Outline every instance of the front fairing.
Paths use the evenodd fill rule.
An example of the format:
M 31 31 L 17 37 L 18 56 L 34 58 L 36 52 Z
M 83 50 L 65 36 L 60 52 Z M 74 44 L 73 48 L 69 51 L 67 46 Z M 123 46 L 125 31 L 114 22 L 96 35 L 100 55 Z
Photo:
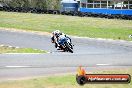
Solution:
M 58 43 L 61 45 L 65 45 L 63 44 L 68 41 L 67 40 L 66 38 L 61 38 L 62 39 L 59 39 Z

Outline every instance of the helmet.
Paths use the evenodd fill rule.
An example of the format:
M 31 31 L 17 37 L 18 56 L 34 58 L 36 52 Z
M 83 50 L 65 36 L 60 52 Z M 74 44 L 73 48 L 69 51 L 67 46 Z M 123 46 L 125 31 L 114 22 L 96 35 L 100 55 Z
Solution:
M 57 34 L 62 33 L 58 30 L 55 30 L 55 34 Z
M 51 33 L 53 34 L 57 34 L 55 33 L 59 34 L 61 32 L 58 30 L 56 30 Z
M 58 37 L 59 37 L 60 34 L 61 36 L 61 32 L 59 30 L 55 30 L 54 33 L 55 36 Z

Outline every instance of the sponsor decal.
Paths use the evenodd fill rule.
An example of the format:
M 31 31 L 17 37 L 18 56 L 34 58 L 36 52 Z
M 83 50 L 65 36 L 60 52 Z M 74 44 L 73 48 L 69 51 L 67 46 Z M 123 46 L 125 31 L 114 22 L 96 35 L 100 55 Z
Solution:
M 78 70 L 78 74 L 76 76 L 76 80 L 78 84 L 83 85 L 87 83 L 130 83 L 131 80 L 131 76 L 128 74 L 86 74 L 85 70 L 81 67 L 79 67 Z

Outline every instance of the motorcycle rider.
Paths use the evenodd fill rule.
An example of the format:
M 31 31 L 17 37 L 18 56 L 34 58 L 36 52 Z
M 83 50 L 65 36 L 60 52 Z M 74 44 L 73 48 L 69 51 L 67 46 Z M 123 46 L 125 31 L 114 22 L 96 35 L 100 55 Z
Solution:
M 69 39 L 71 43 L 71 40 L 67 35 L 63 33 L 58 30 L 56 30 L 52 32 L 51 42 L 54 43 L 55 43 L 55 49 L 56 47 L 59 51 L 60 47 L 59 43 L 60 41 L 59 40 L 65 37 L 69 38 Z
M 51 42 L 54 43 L 55 43 L 55 48 L 58 48 L 59 45 L 57 41 L 58 41 L 57 35 L 61 33 L 59 30 L 56 30 L 52 32 Z

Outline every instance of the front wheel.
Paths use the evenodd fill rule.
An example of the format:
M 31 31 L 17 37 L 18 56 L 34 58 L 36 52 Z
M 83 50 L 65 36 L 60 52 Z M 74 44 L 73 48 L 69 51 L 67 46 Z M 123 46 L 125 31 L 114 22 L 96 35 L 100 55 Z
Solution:
M 71 44 L 69 43 L 65 43 L 66 47 L 69 52 L 73 53 L 73 48 Z

